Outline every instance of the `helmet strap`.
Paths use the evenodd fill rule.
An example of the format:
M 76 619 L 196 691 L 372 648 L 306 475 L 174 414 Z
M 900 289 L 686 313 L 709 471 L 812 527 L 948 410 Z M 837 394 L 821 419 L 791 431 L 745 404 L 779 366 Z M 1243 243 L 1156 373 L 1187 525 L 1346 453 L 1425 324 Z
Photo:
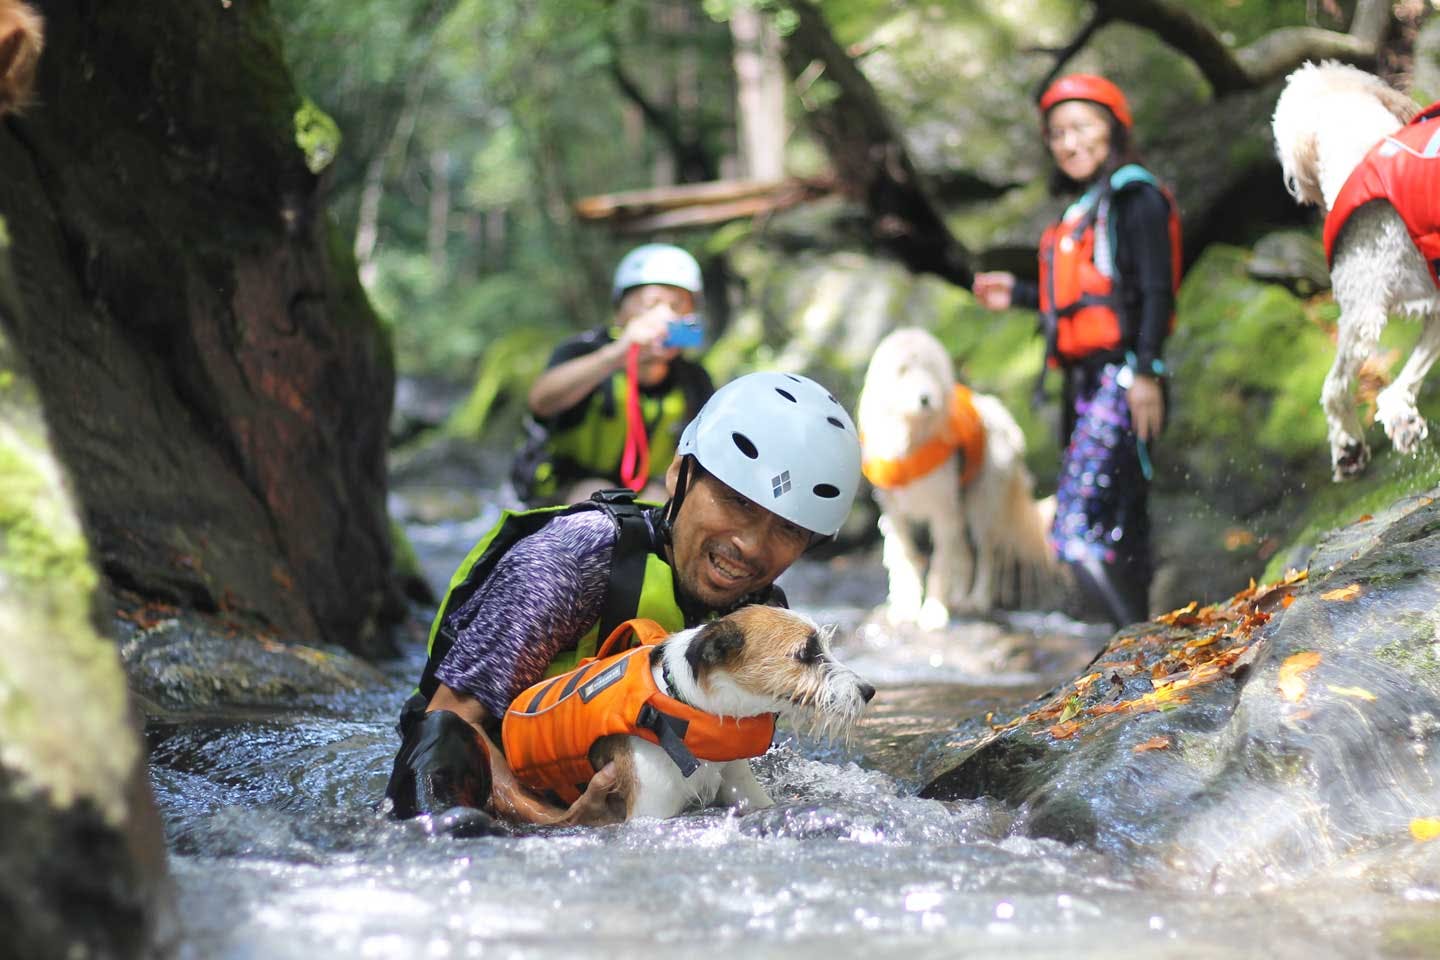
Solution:
M 676 490 L 667 504 L 662 518 L 661 533 L 663 540 L 667 543 L 673 543 L 673 526 L 691 482 L 692 466 L 695 461 L 692 455 L 688 454 L 682 457 L 677 479 Z

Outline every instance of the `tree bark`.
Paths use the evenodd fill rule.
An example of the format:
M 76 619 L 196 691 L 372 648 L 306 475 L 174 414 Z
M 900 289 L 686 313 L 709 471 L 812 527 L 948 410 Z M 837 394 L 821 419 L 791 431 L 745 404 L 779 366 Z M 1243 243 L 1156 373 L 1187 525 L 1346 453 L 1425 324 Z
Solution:
M 967 252 L 944 223 L 919 172 L 868 79 L 835 40 L 819 9 L 808 0 L 789 0 L 798 22 L 785 47 L 783 58 L 788 71 L 798 86 L 813 77 L 808 93 L 815 94 L 817 83 L 827 84 L 822 96 L 801 94 L 810 127 L 826 149 L 843 188 L 865 204 L 873 241 L 914 271 L 931 273 L 968 288 L 974 278 Z

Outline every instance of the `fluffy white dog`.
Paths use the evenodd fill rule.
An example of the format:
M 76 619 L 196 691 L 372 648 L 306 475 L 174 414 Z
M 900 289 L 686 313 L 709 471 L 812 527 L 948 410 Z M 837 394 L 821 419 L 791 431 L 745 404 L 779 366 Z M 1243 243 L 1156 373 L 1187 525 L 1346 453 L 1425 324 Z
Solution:
M 881 340 L 869 364 L 858 408 L 863 466 L 882 512 L 883 560 L 889 579 L 887 617 L 892 624 L 913 623 L 930 630 L 945 626 L 952 611 L 985 612 L 1052 577 L 1057 567 L 1045 535 L 1053 514 L 1053 497 L 1037 503 L 1033 497 L 1033 480 L 1024 463 L 1024 434 L 998 399 L 957 386 L 950 358 L 935 336 L 919 328 L 899 328 Z M 928 557 L 921 551 L 917 528 L 927 529 L 931 548 Z
M 1376 416 L 1397 452 L 1412 453 L 1429 432 L 1415 405 L 1417 391 L 1440 351 L 1440 293 L 1427 263 L 1393 203 L 1378 197 L 1355 208 L 1343 223 L 1327 223 L 1327 236 L 1338 227 L 1332 249 L 1331 276 L 1335 298 L 1341 309 L 1336 358 L 1324 384 L 1321 401 L 1326 418 L 1335 480 L 1361 473 L 1371 456 L 1351 392 L 1357 371 L 1372 352 L 1391 312 L 1402 312 L 1423 318 L 1423 334 L 1398 377 L 1376 397 Z M 1420 111 L 1416 103 L 1370 74 L 1349 66 L 1327 62 L 1303 66 L 1290 75 L 1276 106 L 1271 124 L 1288 191 L 1302 204 L 1321 204 L 1329 214 L 1349 204 L 1341 195 L 1353 171 L 1375 150 L 1378 156 L 1392 157 L 1403 151 L 1417 160 L 1407 167 L 1417 182 L 1440 186 L 1440 159 L 1426 160 L 1432 150 L 1417 150 L 1392 137 Z

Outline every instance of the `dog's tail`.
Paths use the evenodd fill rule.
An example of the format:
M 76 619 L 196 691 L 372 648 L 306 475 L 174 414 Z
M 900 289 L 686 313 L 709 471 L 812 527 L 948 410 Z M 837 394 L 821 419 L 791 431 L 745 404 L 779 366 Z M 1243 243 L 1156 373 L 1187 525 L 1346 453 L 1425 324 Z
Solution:
M 1003 515 L 998 528 L 1006 532 L 996 543 L 997 599 L 1000 604 L 1013 609 L 1036 608 L 1058 601 L 1062 594 L 1062 569 L 1050 544 L 1048 535 L 1055 513 L 1054 495 L 1037 500 L 1033 493 L 1033 479 L 1022 463 L 1013 473 L 1003 503 Z

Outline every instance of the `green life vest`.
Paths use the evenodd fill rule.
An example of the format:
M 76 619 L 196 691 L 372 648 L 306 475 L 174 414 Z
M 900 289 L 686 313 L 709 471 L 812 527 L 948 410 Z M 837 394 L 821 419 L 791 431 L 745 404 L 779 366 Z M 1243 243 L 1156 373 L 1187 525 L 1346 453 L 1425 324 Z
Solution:
M 575 649 L 560 652 L 549 664 L 545 677 L 571 671 L 580 658 L 594 656 L 601 640 L 623 621 L 638 617 L 655 620 L 672 633 L 686 628 L 685 618 L 675 598 L 673 571 L 659 551 L 643 512 L 654 505 L 635 501 L 630 490 L 597 491 L 592 499 L 573 505 L 503 513 L 500 521 L 477 543 L 455 573 L 430 629 L 427 662 L 418 688 L 426 704 L 439 685 L 434 672 L 454 644 L 455 636 L 446 621 L 450 614 L 464 604 L 487 579 L 502 556 L 520 540 L 536 532 L 556 518 L 590 510 L 603 510 L 616 525 L 617 535 L 602 614 L 593 626 L 580 638 Z
M 628 387 L 624 372 L 619 370 L 589 393 L 578 408 L 544 424 L 532 422 L 526 426 L 530 436 L 513 465 L 512 482 L 524 502 L 543 502 L 555 496 L 564 483 L 588 477 L 606 478 L 618 486 L 622 483 L 619 473 L 627 434 L 626 403 Z M 639 400 L 649 446 L 651 480 L 661 480 L 674 457 L 682 431 L 710 394 L 710 383 L 702 368 L 681 357 L 672 362 L 671 386 L 663 392 L 640 391 Z

